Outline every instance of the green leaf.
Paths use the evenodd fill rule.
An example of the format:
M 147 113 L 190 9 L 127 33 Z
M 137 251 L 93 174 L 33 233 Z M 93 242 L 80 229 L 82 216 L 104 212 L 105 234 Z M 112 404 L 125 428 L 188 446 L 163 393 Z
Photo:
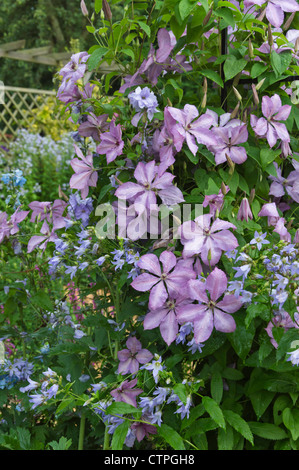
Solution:
M 218 445 L 218 450 L 233 450 L 234 442 L 234 435 L 233 428 L 229 425 L 227 425 L 225 430 L 219 427 L 217 439 Z
M 276 51 L 272 51 L 270 57 L 270 61 L 276 77 L 277 77 L 281 74 L 282 66 L 280 55 Z
M 179 4 L 179 11 L 181 19 L 183 22 L 188 17 L 196 5 L 196 4 L 193 0 L 193 2 L 190 0 L 181 0 Z
M 258 420 L 260 419 L 272 401 L 275 395 L 275 392 L 271 392 L 266 390 L 261 390 L 254 393 L 250 394 L 249 398 L 250 398 L 253 407 L 256 414 Z
M 35 305 L 43 309 L 46 309 L 52 311 L 54 307 L 52 302 L 48 294 L 44 291 L 40 291 L 40 292 L 31 297 L 31 302 Z
M 262 438 L 272 440 L 278 440 L 287 438 L 287 435 L 285 431 L 281 428 L 280 427 L 270 423 L 252 422 L 248 422 L 249 425 L 252 433 Z
M 140 414 L 141 410 L 127 403 L 121 402 L 114 402 L 105 410 L 106 414 Z
M 233 315 L 237 325 L 236 330 L 232 333 L 227 334 L 228 338 L 232 345 L 234 349 L 241 359 L 245 359 L 251 348 L 254 336 L 255 330 L 252 322 L 247 328 L 244 324 L 244 313 L 237 313 Z
M 185 450 L 185 448 L 183 440 L 179 434 L 172 428 L 169 426 L 165 424 L 161 424 L 161 426 L 157 428 L 158 434 L 165 439 L 165 440 L 173 449 L 178 450 Z
M 111 445 L 112 450 L 122 450 L 128 431 L 130 425 L 130 421 L 126 420 L 118 426 L 117 427 L 113 433 L 113 435 Z
M 212 374 L 211 381 L 211 395 L 218 405 L 219 405 L 222 399 L 223 393 L 223 380 L 221 375 L 220 372 L 215 372 Z
M 181 383 L 174 385 L 173 391 L 180 399 L 185 405 L 187 401 L 187 397 L 186 388 L 184 384 L 179 384 Z
M 254 63 L 254 64 L 251 69 L 251 77 L 254 78 L 258 77 L 260 75 L 267 70 L 268 66 L 262 63 Z
M 296 441 L 299 437 L 299 410 L 295 408 L 289 409 L 291 408 L 287 408 L 283 410 L 282 416 L 283 422 L 285 426 L 291 433 L 293 440 Z
M 101 11 L 102 7 L 102 0 L 95 0 L 95 11 L 97 14 Z
M 231 410 L 223 410 L 223 413 L 226 421 L 239 433 L 253 445 L 253 436 L 250 428 L 248 424 L 240 415 L 236 413 Z
M 150 37 L 151 33 L 151 30 L 149 26 L 145 23 L 141 21 L 137 21 L 137 22 L 141 29 L 145 32 L 148 37 Z
M 109 49 L 105 47 L 99 47 L 93 51 L 88 59 L 88 63 L 87 61 L 89 71 L 92 71 L 97 68 L 97 67 Z
M 229 56 L 226 60 L 223 67 L 224 72 L 226 81 L 227 80 L 229 80 L 236 76 L 239 73 L 243 71 L 247 64 L 247 61 L 244 59 L 238 59 L 234 56 Z
M 197 164 L 199 160 L 199 157 L 198 152 L 196 155 L 192 155 L 194 154 L 190 151 L 191 150 L 185 149 L 185 153 L 190 161 L 194 164 Z
M 220 427 L 225 429 L 225 422 L 222 410 L 221 409 L 215 400 L 207 396 L 206 396 L 202 398 L 202 402 L 205 409 L 210 416 Z
M 226 23 L 232 27 L 236 26 L 235 25 L 235 20 L 232 11 L 228 8 L 225 7 L 218 9 L 215 11 L 214 12 L 215 15 L 220 17 L 224 19 Z
M 265 170 L 267 166 L 271 163 L 280 155 L 281 151 L 282 150 L 273 150 L 268 148 L 264 148 L 260 150 L 260 159 L 263 170 Z
M 200 74 L 208 78 L 220 86 L 223 87 L 224 85 L 223 81 L 219 74 L 215 71 L 210 69 L 200 70 Z
M 48 446 L 51 446 L 55 451 L 60 450 L 68 450 L 72 443 L 72 439 L 69 439 L 69 441 L 66 437 L 62 436 L 59 441 L 52 441 L 48 443 Z

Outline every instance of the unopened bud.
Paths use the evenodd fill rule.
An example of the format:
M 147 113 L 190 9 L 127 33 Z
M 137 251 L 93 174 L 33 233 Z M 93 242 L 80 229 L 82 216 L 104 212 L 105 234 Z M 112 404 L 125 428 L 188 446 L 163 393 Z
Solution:
M 201 104 L 201 108 L 205 108 L 207 103 L 207 93 L 204 93 L 204 94 Z
M 103 0 L 102 3 L 102 8 L 104 13 L 105 19 L 111 22 L 112 18 L 112 15 L 110 7 L 107 1 L 108 0 Z
M 37 217 L 37 222 L 39 222 L 41 218 L 41 213 L 39 213 Z
M 250 193 L 249 200 L 250 205 L 253 201 L 255 197 L 255 189 L 253 188 Z
M 240 107 L 240 102 L 239 100 L 236 106 L 232 112 L 230 116 L 230 119 L 234 119 L 237 115 Z
M 252 43 L 250 39 L 249 38 L 248 47 L 248 52 L 249 56 L 251 59 L 254 58 L 254 53 Z
M 274 41 L 273 40 L 271 25 L 269 23 L 268 25 L 268 42 L 269 46 L 273 46 Z
M 208 78 L 204 77 L 203 84 L 203 93 L 207 93 L 208 89 L 207 84 L 207 79 Z
M 233 86 L 237 87 L 236 86 L 238 85 L 240 78 L 242 74 L 241 72 L 239 73 L 235 76 L 235 77 L 233 81 Z
M 264 9 L 258 17 L 257 20 L 259 21 L 263 21 L 264 18 L 266 13 L 266 9 Z
M 116 182 L 120 185 L 124 184 L 122 183 L 124 182 L 121 182 L 115 175 L 114 177 Z
M 210 19 L 212 14 L 213 8 L 210 8 L 210 9 L 206 15 L 203 20 L 203 26 L 206 26 Z
M 264 78 L 255 86 L 257 92 L 260 88 L 261 88 L 263 84 L 266 79 L 266 77 Z
M 288 30 L 294 18 L 296 12 L 292 12 L 291 14 L 285 23 L 282 27 L 283 30 Z
M 221 183 L 221 191 L 224 196 L 227 194 L 227 187 L 223 181 Z
M 81 4 L 80 5 L 83 16 L 88 16 L 88 14 L 89 14 L 85 3 L 84 0 L 81 0 Z
M 295 42 L 295 46 L 294 49 L 296 53 L 299 49 L 299 36 L 298 36 Z
M 233 174 L 235 166 L 234 162 L 232 161 L 230 157 L 226 154 L 225 157 L 226 155 L 226 159 L 229 166 L 229 174 Z
M 169 106 L 172 107 L 172 103 L 170 99 L 168 98 L 170 97 L 167 97 L 167 101 Z
M 235 95 L 238 100 L 239 101 L 241 102 L 242 101 L 242 97 L 236 88 L 234 86 L 232 87 Z
M 258 105 L 259 104 L 259 100 L 258 93 L 257 93 L 255 84 L 253 84 L 251 85 L 253 94 L 253 100 L 256 105 Z

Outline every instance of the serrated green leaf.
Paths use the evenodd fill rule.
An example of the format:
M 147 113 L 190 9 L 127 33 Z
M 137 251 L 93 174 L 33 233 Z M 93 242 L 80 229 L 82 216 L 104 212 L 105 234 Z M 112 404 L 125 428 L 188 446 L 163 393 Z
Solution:
M 176 450 L 185 450 L 185 446 L 182 438 L 174 429 L 169 426 L 165 424 L 161 424 L 157 429 L 159 435 L 164 438 L 167 443 L 170 444 L 171 447 Z
M 121 402 L 113 402 L 106 410 L 106 414 L 140 414 L 141 410 L 127 403 Z
M 225 422 L 222 410 L 221 409 L 215 400 L 210 397 L 206 396 L 202 398 L 202 403 L 205 409 L 210 416 L 221 428 L 225 429 Z
M 122 423 L 114 430 L 112 439 L 111 444 L 111 449 L 114 450 L 122 450 L 128 431 L 130 425 L 130 421 L 126 420 Z
M 238 414 L 234 412 L 231 410 L 223 410 L 223 414 L 225 418 L 226 421 L 239 433 L 253 445 L 253 436 L 250 428 L 248 423 Z
M 250 427 L 252 433 L 262 438 L 272 440 L 278 440 L 287 438 L 287 435 L 285 431 L 281 428 L 271 423 L 251 422 L 247 423 Z
M 219 372 L 215 372 L 212 374 L 211 381 L 211 395 L 218 405 L 219 405 L 222 399 L 223 393 L 223 381 L 222 376 Z

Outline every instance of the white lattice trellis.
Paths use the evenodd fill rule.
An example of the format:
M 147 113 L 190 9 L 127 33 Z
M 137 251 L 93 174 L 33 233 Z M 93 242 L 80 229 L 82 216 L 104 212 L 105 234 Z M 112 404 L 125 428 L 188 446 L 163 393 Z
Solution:
M 32 110 L 40 107 L 49 96 L 55 96 L 56 92 L 54 91 L 42 90 L 5 86 L 1 95 L 2 99 L 0 105 L 0 143 L 8 143 L 16 134 L 17 130 L 21 127 L 27 127 L 29 128 L 36 123 L 36 116 Z

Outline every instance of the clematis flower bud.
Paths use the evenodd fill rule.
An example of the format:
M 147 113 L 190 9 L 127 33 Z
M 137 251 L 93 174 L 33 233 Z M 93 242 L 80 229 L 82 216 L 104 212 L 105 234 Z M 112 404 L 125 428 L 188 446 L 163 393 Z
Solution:
M 253 84 L 251 85 L 253 94 L 253 100 L 256 105 L 258 105 L 259 104 L 259 100 L 258 93 L 257 93 L 255 84 Z
M 236 106 L 232 112 L 230 116 L 230 119 L 234 119 L 237 115 L 240 107 L 240 102 L 239 100 Z
M 88 16 L 88 14 L 89 14 L 85 3 L 84 0 L 81 0 L 81 1 L 80 5 L 83 16 Z
M 296 12 L 292 12 L 291 14 L 285 23 L 282 27 L 282 28 L 284 31 L 288 30 L 291 25 L 292 22 L 294 18 Z
M 226 159 L 229 166 L 229 174 L 233 174 L 235 168 L 235 164 L 234 163 L 228 155 L 226 153 Z
M 234 86 L 232 87 L 235 95 L 238 100 L 238 101 L 242 101 L 242 97 L 236 88 Z
M 250 39 L 249 38 L 248 45 L 248 50 L 249 56 L 251 59 L 254 58 L 254 53 L 252 43 Z
M 255 87 L 257 91 L 261 88 L 266 78 L 266 77 L 262 79 Z
M 252 203 L 255 197 L 255 189 L 253 188 L 250 193 L 249 199 L 249 203 Z
M 211 8 L 206 15 L 203 20 L 203 26 L 206 26 L 210 19 L 213 11 L 213 8 Z
M 105 19 L 111 22 L 112 18 L 112 13 L 109 5 L 107 1 L 108 0 L 103 0 L 102 4 L 102 8 L 104 13 Z
M 240 220 L 246 220 L 247 223 L 249 218 L 252 219 L 253 217 L 248 199 L 246 197 L 242 199 L 239 210 L 237 215 L 237 219 Z

